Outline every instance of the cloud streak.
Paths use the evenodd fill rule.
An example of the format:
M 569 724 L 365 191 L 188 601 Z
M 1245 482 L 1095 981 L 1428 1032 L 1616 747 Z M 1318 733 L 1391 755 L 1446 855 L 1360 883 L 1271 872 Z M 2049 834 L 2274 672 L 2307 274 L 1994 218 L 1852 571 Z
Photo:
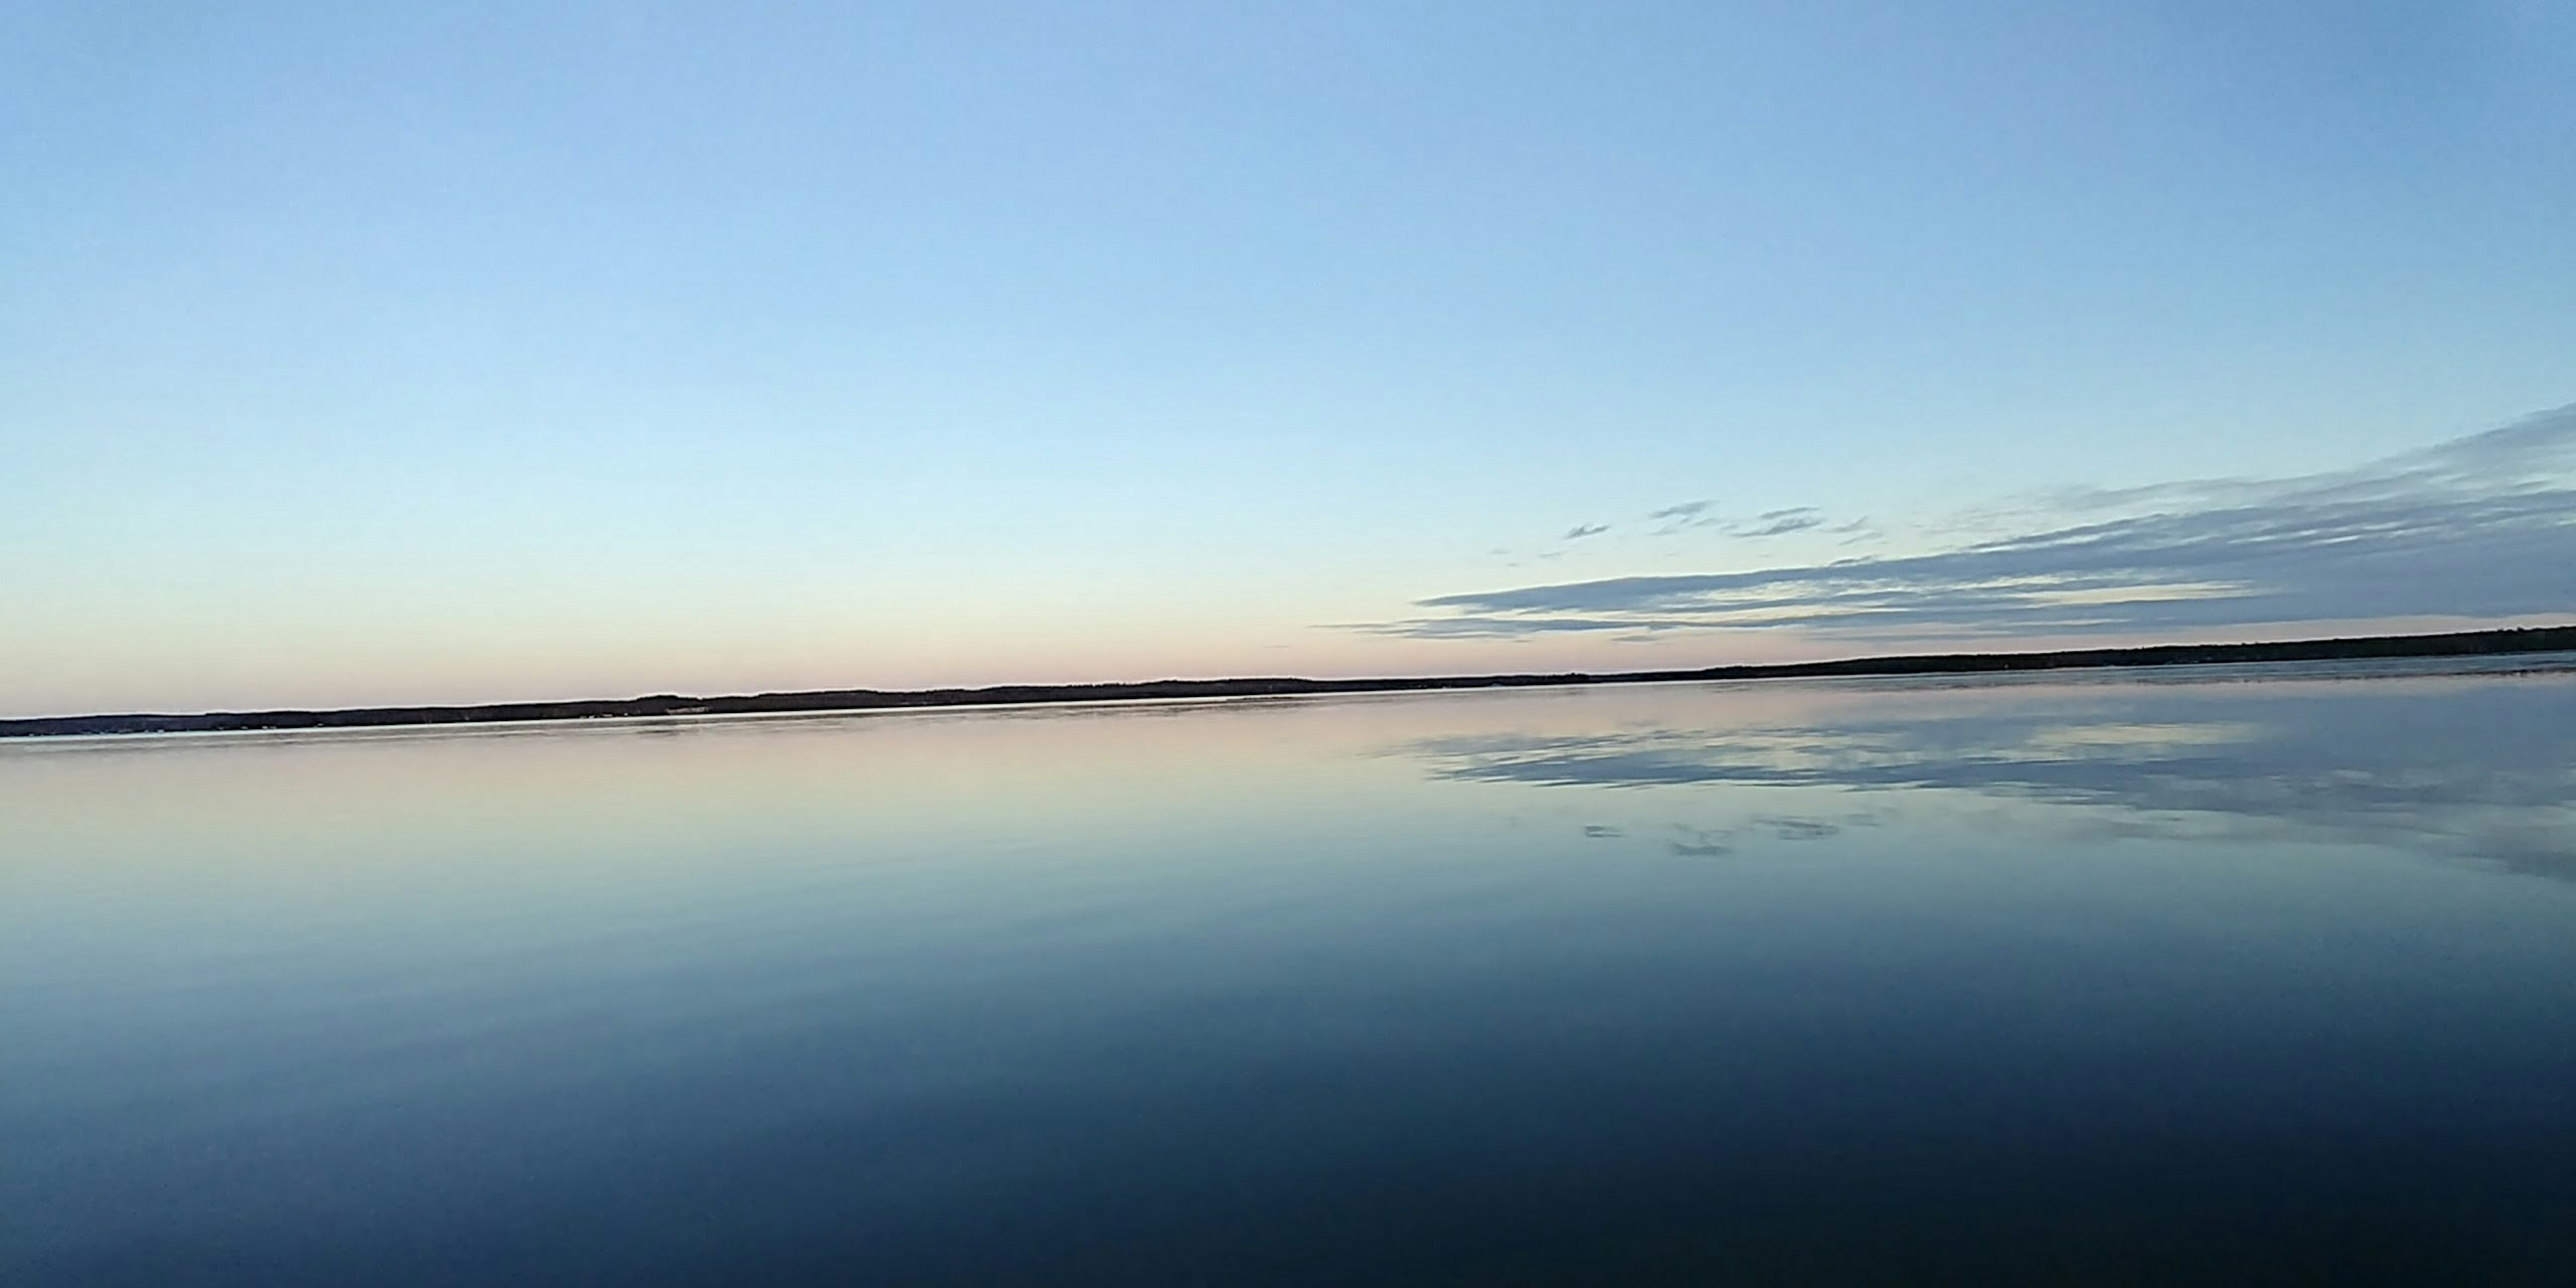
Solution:
M 1820 527 L 1825 521 L 1821 513 L 1813 507 L 1797 507 L 1766 512 L 1758 516 L 1753 523 L 1736 529 L 1735 535 L 1752 538 L 1776 536 Z
M 2057 494 L 2023 519 L 2024 531 L 1923 554 L 1859 558 L 1724 572 L 1620 577 L 1434 596 L 1417 602 L 1422 616 L 1369 627 L 1381 633 L 1430 638 L 1516 638 L 1569 633 L 1794 628 L 1830 633 L 1904 632 L 1967 635 L 2118 633 L 2402 616 L 2509 617 L 2576 609 L 2576 405 L 2346 471 L 2275 480 L 2226 479 Z M 1731 530 L 1748 537 L 1819 528 L 1825 516 L 1805 507 L 1769 512 Z

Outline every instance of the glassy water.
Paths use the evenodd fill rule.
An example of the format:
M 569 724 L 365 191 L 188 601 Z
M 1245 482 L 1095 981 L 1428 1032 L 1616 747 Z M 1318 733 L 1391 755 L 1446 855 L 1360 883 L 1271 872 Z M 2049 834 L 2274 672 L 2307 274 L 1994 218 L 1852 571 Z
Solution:
M 887 1283 L 2576 1282 L 2576 659 L 1923 680 L 1667 686 L 1187 705 L 0 745 L 0 1283 L 848 1282 Z

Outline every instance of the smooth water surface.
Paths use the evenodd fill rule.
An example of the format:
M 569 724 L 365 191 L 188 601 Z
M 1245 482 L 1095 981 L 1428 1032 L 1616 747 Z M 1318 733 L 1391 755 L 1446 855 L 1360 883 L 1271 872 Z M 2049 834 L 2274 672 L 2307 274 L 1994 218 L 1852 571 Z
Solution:
M 1680 685 L 1214 704 L 0 744 L 0 1282 L 330 1284 L 806 1280 L 868 1283 L 2576 1282 L 2576 675 L 2565 658 L 1924 680 Z

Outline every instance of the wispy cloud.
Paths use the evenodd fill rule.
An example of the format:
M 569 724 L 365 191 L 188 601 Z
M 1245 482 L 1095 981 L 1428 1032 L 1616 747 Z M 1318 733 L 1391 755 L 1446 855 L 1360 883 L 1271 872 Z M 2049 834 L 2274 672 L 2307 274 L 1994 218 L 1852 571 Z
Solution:
M 1753 523 L 1741 526 L 1734 530 L 1734 535 L 1753 538 L 1769 537 L 1802 531 L 1822 526 L 1826 519 L 1815 507 L 1796 507 L 1766 512 L 1758 516 Z
M 1646 514 L 1646 522 L 1651 525 L 1646 535 L 1657 538 L 1668 537 L 1694 530 L 1720 526 L 1722 521 L 1712 511 L 1715 503 L 1708 499 L 1699 499 L 1667 506 Z
M 2132 632 L 2399 616 L 2506 617 L 2576 609 L 2576 405 L 2452 442 L 2342 471 L 2278 480 L 2221 479 L 2058 494 L 2014 516 L 2023 530 L 1925 554 L 1858 558 L 1724 572 L 1623 577 L 1441 595 L 1417 602 L 1426 615 L 1369 628 L 1385 633 L 1427 637 L 1518 637 L 1573 632 L 1796 627 L 1827 632 L 1902 631 L 1959 634 Z M 1748 536 L 1778 535 L 1822 526 L 1822 513 L 1804 507 L 1769 512 L 1729 529 Z
M 1765 538 L 1820 528 L 1827 522 L 1825 514 L 1817 507 L 1803 506 L 1769 510 L 1744 520 L 1729 520 L 1714 511 L 1714 501 L 1702 499 L 1669 506 L 1647 513 L 1646 522 L 1656 525 L 1646 535 L 1664 537 L 1695 530 L 1712 530 L 1717 535 L 1744 538 Z M 1846 525 L 1833 531 L 1858 530 Z
M 1827 527 L 1827 533 L 1841 537 L 1840 545 L 1848 546 L 1872 542 L 1884 539 L 1886 533 L 1866 517 Z
M 1610 524 L 1582 524 L 1567 530 L 1560 539 L 1567 540 L 1577 540 L 1601 534 L 1610 530 Z

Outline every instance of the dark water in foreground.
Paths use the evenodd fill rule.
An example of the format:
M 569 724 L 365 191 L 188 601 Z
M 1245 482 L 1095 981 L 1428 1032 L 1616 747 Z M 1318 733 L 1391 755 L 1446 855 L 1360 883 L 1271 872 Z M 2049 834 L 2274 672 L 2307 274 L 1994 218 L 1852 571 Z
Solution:
M 0 745 L 0 1283 L 742 1282 L 765 1276 L 868 1283 L 2576 1282 L 2576 676 L 2403 662 L 1980 680 L 1779 682 L 1238 704 Z

